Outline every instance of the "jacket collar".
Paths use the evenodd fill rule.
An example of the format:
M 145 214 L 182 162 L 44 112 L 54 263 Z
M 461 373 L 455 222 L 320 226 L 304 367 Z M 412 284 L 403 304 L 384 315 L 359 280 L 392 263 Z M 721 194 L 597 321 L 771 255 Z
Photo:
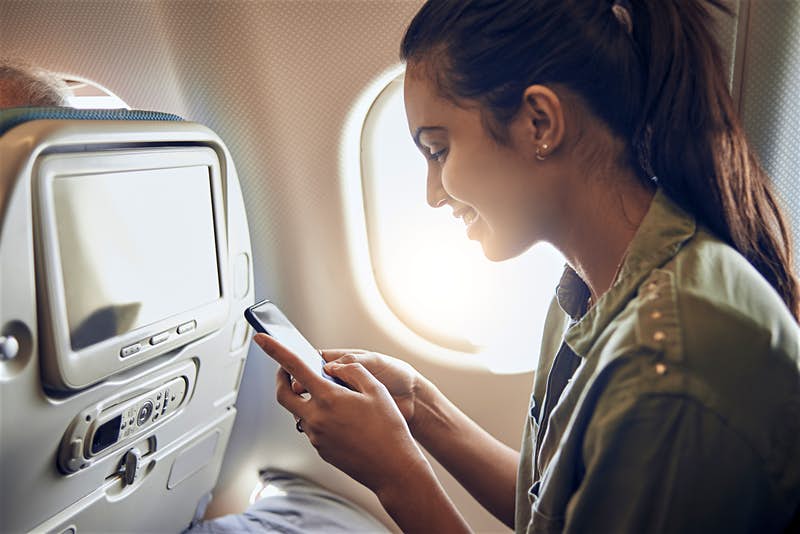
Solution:
M 668 262 L 696 232 L 695 218 L 681 209 L 659 188 L 654 196 L 650 206 L 631 242 L 624 262 L 612 287 L 587 311 L 589 288 L 573 269 L 567 266 L 556 291 L 559 305 L 573 320 L 565 335 L 565 341 L 578 356 L 585 357 L 597 339 L 614 318 L 618 315 L 652 270 Z

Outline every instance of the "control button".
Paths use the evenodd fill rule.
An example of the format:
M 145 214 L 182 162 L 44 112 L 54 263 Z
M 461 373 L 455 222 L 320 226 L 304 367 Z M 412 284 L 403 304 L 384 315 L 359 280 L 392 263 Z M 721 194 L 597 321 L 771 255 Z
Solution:
M 177 331 L 178 334 L 184 334 L 193 330 L 196 328 L 196 321 L 192 320 L 192 321 L 187 322 L 178 326 Z
M 0 336 L 0 361 L 9 361 L 15 359 L 19 352 L 19 341 L 13 336 Z
M 162 393 L 160 392 L 158 392 L 156 398 L 158 400 L 160 400 L 161 399 Z
M 150 341 L 149 341 L 151 345 L 156 345 L 164 342 L 168 340 L 170 333 L 169 331 L 166 331 L 155 335 L 151 337 Z
M 159 403 L 158 402 L 155 406 L 155 410 L 159 410 L 161 408 L 161 404 Z
M 147 422 L 153 412 L 153 403 L 148 400 L 142 406 L 139 411 L 137 418 L 137 423 L 140 427 Z
M 136 343 L 123 348 L 122 347 L 120 354 L 122 358 L 127 357 L 137 353 L 142 349 L 141 343 Z
M 82 457 L 83 453 L 83 443 L 81 438 L 77 438 L 70 443 L 70 458 L 76 459 Z

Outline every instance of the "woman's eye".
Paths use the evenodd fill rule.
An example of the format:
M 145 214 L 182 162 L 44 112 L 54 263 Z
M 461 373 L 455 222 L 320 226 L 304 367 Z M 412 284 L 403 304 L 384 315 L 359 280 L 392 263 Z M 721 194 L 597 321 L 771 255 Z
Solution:
M 443 149 L 436 152 L 431 153 L 429 157 L 430 161 L 435 161 L 441 164 L 444 160 L 444 156 L 446 155 L 447 149 Z

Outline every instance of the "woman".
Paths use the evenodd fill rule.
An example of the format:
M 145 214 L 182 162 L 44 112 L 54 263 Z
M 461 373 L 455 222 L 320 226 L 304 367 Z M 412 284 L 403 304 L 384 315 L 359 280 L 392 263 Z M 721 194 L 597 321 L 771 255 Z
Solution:
M 352 386 L 350 391 L 319 378 L 271 338 L 256 335 L 257 343 L 280 364 L 277 395 L 323 458 L 373 490 L 403 531 L 443 532 L 468 530 L 416 445 L 422 444 L 493 514 L 519 532 L 584 531 L 779 531 L 788 527 L 800 501 L 800 398 L 798 316 L 800 297 L 793 273 L 787 226 L 734 112 L 718 50 L 711 33 L 711 9 L 725 9 L 717 0 L 633 0 L 429 0 L 414 18 L 403 40 L 402 55 L 407 64 L 405 96 L 410 132 L 428 162 L 428 203 L 434 207 L 451 206 L 492 261 L 514 257 L 543 239 L 557 246 L 568 260 L 547 325 L 521 452 L 511 450 L 480 429 L 407 364 L 375 353 L 327 351 L 327 372 Z

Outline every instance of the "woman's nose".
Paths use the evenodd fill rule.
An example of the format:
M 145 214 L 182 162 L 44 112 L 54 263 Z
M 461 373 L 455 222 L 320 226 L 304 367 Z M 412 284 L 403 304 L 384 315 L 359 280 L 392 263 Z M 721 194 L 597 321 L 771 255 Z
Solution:
M 439 174 L 436 170 L 429 168 L 427 179 L 427 203 L 434 208 L 438 208 L 445 205 L 448 200 L 448 196 L 442 186 Z

